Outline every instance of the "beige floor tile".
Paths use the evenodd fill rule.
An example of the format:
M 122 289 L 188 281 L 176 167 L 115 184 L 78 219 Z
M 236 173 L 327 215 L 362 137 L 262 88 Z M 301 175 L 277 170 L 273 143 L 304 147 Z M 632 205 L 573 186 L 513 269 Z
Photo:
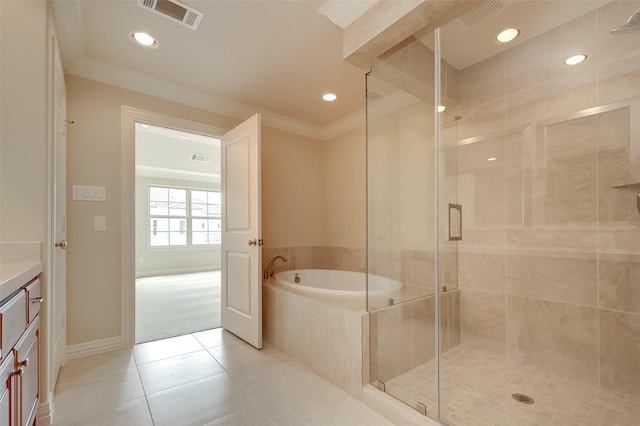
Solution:
M 231 333 L 221 328 L 215 328 L 217 329 L 208 330 L 200 332 L 193 333 L 193 335 L 204 347 L 208 349 L 217 347 L 222 346 L 226 346 L 234 344 L 246 344 L 242 340 Z
M 67 382 L 58 384 L 55 394 L 54 405 L 58 418 L 64 418 L 73 415 L 83 415 L 111 410 L 116 410 L 121 403 L 145 396 L 137 369 L 133 367 L 123 372 L 116 373 L 108 377 L 88 383 L 79 383 Z
M 218 362 L 204 349 L 203 350 L 163 360 L 147 363 L 139 366 L 139 372 L 143 384 L 144 390 L 147 395 L 200 379 L 225 372 Z
M 266 365 L 277 363 L 278 361 L 286 358 L 286 356 L 268 344 L 264 344 L 263 348 L 259 350 L 248 344 L 240 345 L 226 345 L 209 349 L 209 351 L 214 357 L 226 370 L 230 371 L 240 369 L 246 369 L 259 368 Z
M 130 351 L 118 351 L 69 361 L 62 369 L 54 399 L 54 425 L 110 425 L 125 426 L 239 425 L 243 426 L 302 425 L 318 425 L 373 426 L 390 424 L 359 401 L 315 374 L 303 365 L 266 344 L 262 350 L 257 350 L 231 334 L 220 329 L 137 345 Z
M 89 383 L 98 380 L 111 377 L 115 373 L 122 372 L 135 367 L 135 362 L 132 349 L 125 349 L 127 350 L 114 351 L 106 353 L 70 360 L 61 368 L 57 383 L 58 384 L 69 382 L 73 382 L 77 384 L 84 383 Z
M 256 405 L 254 404 L 246 408 L 213 421 L 205 424 L 204 426 L 236 426 L 240 425 L 245 426 L 277 426 L 277 424 L 266 412 Z
M 68 412 L 73 410 L 56 410 L 54 417 L 53 426 L 63 425 L 102 426 L 111 426 L 115 425 L 124 426 L 142 426 L 153 425 L 153 423 L 146 399 L 143 396 L 135 399 L 120 403 L 110 409 L 104 410 L 98 410 L 85 415 Z M 58 415 L 58 411 L 62 412 Z
M 201 425 L 223 417 L 241 410 L 247 406 L 248 396 L 240 386 L 236 385 L 228 374 L 222 373 L 152 394 L 147 396 L 155 426 L 165 425 L 169 426 L 184 425 Z
M 192 334 L 181 336 L 136 345 L 134 348 L 134 354 L 137 365 L 141 365 L 147 363 L 161 360 L 202 350 L 204 348 Z

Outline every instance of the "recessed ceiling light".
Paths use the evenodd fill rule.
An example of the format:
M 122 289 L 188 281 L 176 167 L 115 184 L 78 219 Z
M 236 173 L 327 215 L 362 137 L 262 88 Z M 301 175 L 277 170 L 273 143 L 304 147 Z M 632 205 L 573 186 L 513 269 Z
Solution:
M 513 28 L 509 28 L 500 32 L 496 37 L 496 38 L 499 43 L 507 43 L 512 41 L 516 38 L 517 38 L 520 33 L 521 32 L 517 29 Z
M 150 125 L 144 123 L 140 123 L 140 127 L 146 129 L 150 128 Z
M 495 157 L 491 157 L 486 160 L 488 161 L 494 161 L 498 158 Z
M 154 48 L 158 47 L 158 41 L 152 36 L 145 32 L 134 31 L 130 33 L 131 39 L 139 45 L 145 47 Z
M 583 54 L 577 54 L 579 55 L 574 55 L 564 60 L 564 64 L 567 65 L 571 66 L 579 64 L 583 62 L 587 59 L 587 55 Z
M 446 106 L 442 105 L 440 105 L 437 107 L 437 111 L 440 112 L 444 112 L 446 110 Z
M 335 94 L 331 93 L 327 93 L 323 94 L 322 98 L 324 101 L 331 102 L 335 101 L 337 98 L 337 96 Z

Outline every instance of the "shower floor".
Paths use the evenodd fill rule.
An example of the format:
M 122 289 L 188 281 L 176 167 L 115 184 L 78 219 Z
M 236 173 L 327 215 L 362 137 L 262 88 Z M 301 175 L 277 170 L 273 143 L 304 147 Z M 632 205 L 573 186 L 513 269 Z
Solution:
M 442 396 L 441 417 L 447 422 L 459 426 L 482 425 L 561 425 L 565 426 L 582 425 L 621 425 L 640 426 L 640 396 L 632 396 L 595 386 L 574 381 L 549 373 L 542 368 L 522 365 L 508 359 L 468 347 L 459 346 L 443 354 L 441 374 Z M 435 362 L 431 361 L 415 368 L 402 375 L 385 382 L 386 392 L 413 407 L 419 402 L 425 404 L 430 415 L 436 417 Z M 527 405 L 516 401 L 511 397 L 515 392 L 531 396 L 536 402 L 532 405 Z

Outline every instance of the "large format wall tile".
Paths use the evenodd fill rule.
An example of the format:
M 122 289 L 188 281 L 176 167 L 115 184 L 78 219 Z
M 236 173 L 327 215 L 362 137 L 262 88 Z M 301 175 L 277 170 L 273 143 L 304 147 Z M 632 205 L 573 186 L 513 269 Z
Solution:
M 618 255 L 614 256 L 608 255 L 602 255 L 599 264 L 599 286 L 600 308 L 615 310 L 640 314 L 640 256 L 634 256 Z
M 411 357 L 412 353 L 411 344 L 411 306 L 406 303 L 370 312 L 371 347 L 370 351 L 371 361 L 371 381 L 380 380 L 384 381 L 397 376 L 411 369 Z
M 507 271 L 508 291 L 510 295 L 521 296 L 593 307 L 597 307 L 597 262 L 594 253 L 593 258 L 587 257 L 580 257 L 564 252 L 551 253 L 547 256 L 523 255 L 513 252 L 507 259 Z
M 412 368 L 428 361 L 435 357 L 435 297 L 425 297 L 408 303 L 411 307 L 411 366 Z
M 602 386 L 613 389 L 619 392 L 629 393 L 633 395 L 640 395 L 640 315 L 601 310 L 600 315 L 600 345 L 601 349 L 600 360 L 600 382 Z
M 362 352 L 361 343 L 362 324 L 361 319 L 362 313 L 349 311 L 325 304 L 319 303 L 314 303 L 307 315 L 311 315 L 312 323 L 320 325 L 312 328 L 311 341 L 312 351 L 310 364 L 315 372 L 356 397 L 360 397 L 362 389 Z
M 593 384 L 598 384 L 598 316 L 597 309 L 520 297 L 508 296 L 508 321 L 507 326 L 508 356 L 516 361 L 545 367 L 550 371 L 570 378 Z
M 473 251 L 460 249 L 458 254 L 459 274 L 459 279 L 458 283 L 461 288 L 468 288 L 487 291 L 497 293 L 506 293 L 505 268 L 506 270 L 504 254 L 493 250 L 491 252 L 483 251 Z
M 448 327 L 447 331 L 448 335 L 448 349 L 451 349 L 459 345 L 461 340 L 461 334 L 460 299 L 461 290 L 453 290 L 445 293 L 448 300 Z
M 487 352 L 506 355 L 506 317 L 505 294 L 491 293 L 469 289 L 462 289 L 460 293 L 460 311 L 461 343 L 486 350 Z

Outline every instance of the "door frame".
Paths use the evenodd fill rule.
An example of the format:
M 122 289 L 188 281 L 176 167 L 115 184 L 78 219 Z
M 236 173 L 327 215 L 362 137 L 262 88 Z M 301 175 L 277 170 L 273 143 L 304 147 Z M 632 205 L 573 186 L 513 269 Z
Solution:
M 135 344 L 135 123 L 139 121 L 154 125 L 219 138 L 228 130 L 222 128 L 127 106 L 122 106 L 121 111 L 121 326 L 120 347 L 129 348 Z

